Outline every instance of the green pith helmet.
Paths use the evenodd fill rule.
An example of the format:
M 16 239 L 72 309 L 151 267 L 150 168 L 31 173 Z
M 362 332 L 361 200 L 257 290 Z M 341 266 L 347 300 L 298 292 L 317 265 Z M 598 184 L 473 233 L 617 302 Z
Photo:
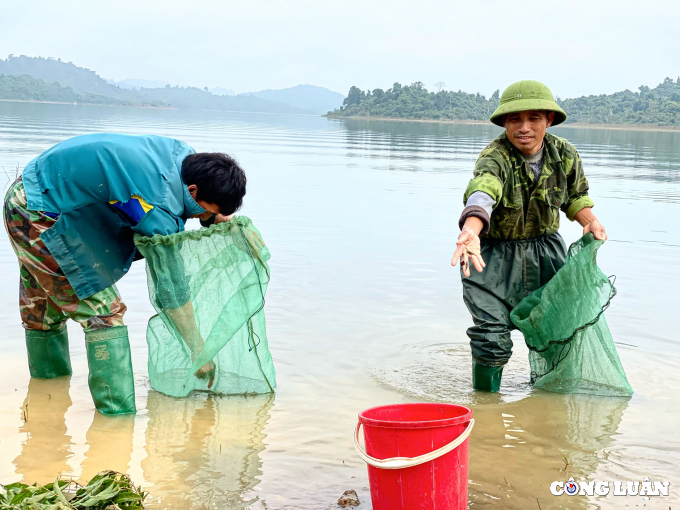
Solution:
M 565 112 L 557 105 L 549 88 L 545 85 L 539 82 L 531 80 L 524 80 L 512 84 L 504 90 L 499 102 L 499 105 L 490 118 L 491 122 L 503 128 L 503 117 L 508 114 L 524 111 L 535 110 L 544 110 L 556 113 L 555 114 L 552 126 L 558 125 L 566 120 L 567 116 Z

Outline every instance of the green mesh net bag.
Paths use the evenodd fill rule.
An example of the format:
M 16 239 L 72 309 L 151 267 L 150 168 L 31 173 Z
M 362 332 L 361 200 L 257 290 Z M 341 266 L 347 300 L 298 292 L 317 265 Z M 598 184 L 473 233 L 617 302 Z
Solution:
M 269 268 L 267 264 L 270 254 L 259 233 L 248 217 L 234 217 L 230 221 L 209 227 L 165 236 L 157 235 L 151 237 L 135 236 L 135 244 L 146 260 L 150 300 L 157 312 L 149 321 L 147 329 L 148 367 L 151 386 L 162 393 L 176 397 L 185 396 L 194 390 L 204 390 L 222 394 L 259 394 L 272 392 L 276 384 L 274 367 L 267 341 L 264 312 L 264 299 L 269 279 Z
M 511 311 L 511 320 L 522 332 L 530 352 L 531 381 L 535 387 L 558 393 L 580 393 L 609 396 L 631 396 L 633 391 L 626 377 L 603 313 L 617 292 L 610 280 L 597 266 L 596 259 L 597 250 L 604 242 L 596 240 L 590 232 L 569 248 L 565 264 L 548 283 L 525 298 Z

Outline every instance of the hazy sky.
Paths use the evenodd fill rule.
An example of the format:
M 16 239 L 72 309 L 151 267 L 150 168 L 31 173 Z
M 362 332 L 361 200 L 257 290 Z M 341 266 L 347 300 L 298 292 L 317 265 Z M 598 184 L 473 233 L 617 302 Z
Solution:
M 680 1 L 582 0 L 462 1 L 288 0 L 282 1 L 132 0 L 0 0 L 0 57 L 6 58 L 9 54 L 56 57 L 96 71 L 101 77 L 117 79 L 134 78 L 166 81 L 174 84 L 230 88 L 239 92 L 309 83 L 345 93 L 352 84 L 364 89 L 389 88 L 395 80 L 405 85 L 420 80 L 429 88 L 441 80 L 450 89 L 489 94 L 521 78 L 545 81 L 559 97 L 613 92 L 627 88 L 634 90 L 642 84 L 654 86 L 668 76 L 680 76 Z

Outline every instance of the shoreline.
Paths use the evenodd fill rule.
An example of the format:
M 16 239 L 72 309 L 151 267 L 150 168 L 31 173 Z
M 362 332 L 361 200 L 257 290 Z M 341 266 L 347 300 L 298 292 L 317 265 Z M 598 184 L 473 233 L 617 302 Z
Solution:
M 465 124 L 488 125 L 494 125 L 487 121 L 455 119 L 424 119 L 402 118 L 383 117 L 365 116 L 336 116 L 325 114 L 320 116 L 322 117 L 333 119 L 371 120 L 397 122 L 408 122 L 431 123 L 454 124 Z
M 89 106 L 112 107 L 129 107 L 136 108 L 159 109 L 175 110 L 176 108 L 169 106 L 158 106 L 136 105 L 118 105 L 114 104 L 92 103 L 69 102 L 49 101 L 28 100 L 8 99 L 0 99 L 0 102 L 26 103 L 43 104 L 56 104 L 76 106 Z
M 643 124 L 599 124 L 577 123 L 572 123 L 570 124 L 563 124 L 555 127 L 559 128 L 564 127 L 564 128 L 593 129 L 629 130 L 663 132 L 680 132 L 680 126 L 663 126 Z
M 663 126 L 644 124 L 618 124 L 582 123 L 575 123 L 563 124 L 554 127 L 562 128 L 613 130 L 647 131 L 654 132 L 680 132 L 680 126 Z M 493 125 L 488 121 L 453 119 L 422 119 L 364 116 L 338 116 L 323 114 L 323 118 L 340 120 L 345 119 L 371 121 L 426 123 L 467 125 Z M 170 106 L 121 105 L 112 104 L 47 101 L 8 99 L 0 99 L 0 102 L 44 104 L 56 104 L 76 106 L 121 107 L 168 110 L 177 110 L 178 108 Z M 273 113 L 271 112 L 251 112 L 255 113 Z
M 573 123 L 569 124 L 563 124 L 554 127 L 561 128 L 616 130 L 630 130 L 660 132 L 680 132 L 680 126 L 662 126 L 643 124 L 608 124 Z M 459 124 L 494 125 L 487 121 L 449 119 L 421 119 L 399 118 L 382 117 L 360 116 L 335 116 L 326 114 L 321 116 L 329 119 L 376 120 L 374 121 L 406 122 L 435 123 L 446 124 Z

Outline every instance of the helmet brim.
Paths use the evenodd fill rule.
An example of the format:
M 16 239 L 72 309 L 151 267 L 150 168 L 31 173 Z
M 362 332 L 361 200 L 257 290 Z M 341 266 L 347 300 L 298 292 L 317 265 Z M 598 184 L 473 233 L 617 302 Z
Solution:
M 503 127 L 503 120 L 504 116 L 512 113 L 516 113 L 524 111 L 541 110 L 555 112 L 554 120 L 552 126 L 563 123 L 567 118 L 566 114 L 555 102 L 544 99 L 524 99 L 518 98 L 499 106 L 490 117 L 491 122 L 498 126 Z

